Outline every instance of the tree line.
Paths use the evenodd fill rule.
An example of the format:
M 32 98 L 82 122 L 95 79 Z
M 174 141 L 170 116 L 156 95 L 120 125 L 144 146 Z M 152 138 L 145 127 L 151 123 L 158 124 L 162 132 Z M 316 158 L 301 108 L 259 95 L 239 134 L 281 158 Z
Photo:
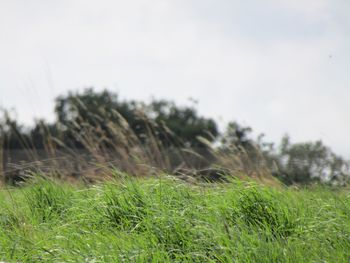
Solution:
M 233 158 L 234 154 L 245 157 L 252 163 L 263 163 L 271 172 L 275 176 L 286 184 L 306 184 L 318 182 L 345 184 L 349 177 L 349 162 L 338 155 L 320 141 L 297 143 L 291 143 L 289 136 L 283 137 L 278 145 L 265 141 L 262 134 L 255 139 L 252 135 L 252 129 L 235 122 L 228 123 L 224 131 L 219 131 L 217 122 L 213 119 L 201 116 L 193 106 L 180 106 L 171 101 L 154 99 L 148 103 L 132 100 L 121 100 L 118 95 L 107 90 L 99 91 L 90 88 L 80 92 L 71 92 L 55 99 L 55 121 L 51 123 L 44 120 L 37 120 L 32 127 L 25 127 L 16 121 L 8 112 L 4 110 L 0 125 L 0 139 L 3 155 L 3 162 L 9 162 L 11 152 L 18 150 L 36 151 L 43 150 L 50 152 L 66 149 L 84 150 L 106 152 L 112 149 L 118 149 L 119 159 L 124 155 L 131 155 L 134 145 L 148 145 L 148 158 L 161 160 L 163 154 L 159 149 L 166 149 L 169 153 L 170 167 L 177 167 L 192 158 L 195 168 L 210 167 L 218 157 L 213 152 L 222 154 L 231 153 L 229 158 Z M 177 153 L 181 149 L 187 149 L 185 157 L 181 159 Z M 155 156 L 158 150 L 160 156 Z M 8 156 L 4 158 L 6 152 Z

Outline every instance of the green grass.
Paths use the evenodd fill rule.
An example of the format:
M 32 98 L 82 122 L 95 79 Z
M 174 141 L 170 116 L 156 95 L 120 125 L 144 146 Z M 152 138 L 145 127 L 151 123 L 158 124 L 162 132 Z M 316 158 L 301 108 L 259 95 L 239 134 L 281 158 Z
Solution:
M 88 187 L 74 186 L 37 178 L 21 188 L 2 189 L 0 193 L 0 260 L 10 262 L 184 262 L 350 262 L 350 198 L 345 191 L 336 191 L 323 187 L 315 187 L 307 189 L 274 189 L 236 180 L 224 185 L 192 186 L 164 176 L 159 179 L 138 179 L 125 178 Z

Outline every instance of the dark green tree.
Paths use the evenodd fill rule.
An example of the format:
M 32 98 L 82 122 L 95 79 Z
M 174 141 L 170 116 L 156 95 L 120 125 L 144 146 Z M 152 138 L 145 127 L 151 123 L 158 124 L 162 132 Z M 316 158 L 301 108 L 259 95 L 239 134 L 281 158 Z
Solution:
M 236 122 L 229 122 L 227 126 L 225 131 L 221 137 L 221 144 L 224 149 L 235 148 L 240 149 L 251 152 L 253 148 L 255 143 L 253 139 L 251 138 L 252 128 L 243 126 Z
M 189 107 L 179 107 L 174 103 L 170 101 L 162 100 L 153 100 L 147 107 L 147 113 L 149 117 L 154 118 L 155 121 L 160 124 L 162 123 L 183 142 L 190 147 L 203 147 L 202 143 L 198 139 L 198 137 L 203 137 L 207 140 L 211 142 L 215 140 L 219 134 L 216 122 L 212 119 L 199 116 L 195 108 Z
M 119 117 L 114 113 L 117 112 L 124 118 L 135 133 L 141 140 L 147 132 L 147 122 L 145 122 L 145 116 L 149 120 L 154 121 L 155 134 L 162 140 L 164 144 L 182 143 L 192 147 L 199 147 L 200 143 L 196 138 L 201 135 L 212 142 L 218 135 L 218 130 L 215 121 L 211 119 L 199 116 L 196 110 L 190 107 L 180 107 L 171 101 L 159 100 L 154 100 L 148 104 L 132 101 L 120 101 L 117 95 L 106 90 L 100 92 L 96 92 L 92 89 L 87 89 L 81 93 L 70 93 L 66 96 L 57 97 L 55 110 L 57 117 L 59 123 L 63 129 L 67 130 L 66 136 L 72 140 L 72 136 L 69 135 L 68 128 L 75 124 L 78 126 L 84 126 L 84 123 L 88 123 L 93 126 L 100 127 L 105 130 L 106 120 L 117 122 Z M 169 134 L 166 134 L 165 127 L 174 134 L 173 138 L 169 138 Z

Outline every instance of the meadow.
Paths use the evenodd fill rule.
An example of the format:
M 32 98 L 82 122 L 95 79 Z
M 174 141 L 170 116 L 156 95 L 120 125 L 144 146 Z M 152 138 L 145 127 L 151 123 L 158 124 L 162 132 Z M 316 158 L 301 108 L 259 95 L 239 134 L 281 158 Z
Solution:
M 39 174 L 19 187 L 2 186 L 0 194 L 0 260 L 7 262 L 350 262 L 350 199 L 346 189 L 339 190 L 324 186 L 295 187 L 267 186 L 248 180 L 231 179 L 226 183 L 208 183 L 202 182 L 188 183 L 167 175 L 150 178 L 136 178 L 117 171 L 112 171 L 114 179 L 89 185 L 56 181 Z
M 220 132 L 215 121 L 198 115 L 195 108 L 178 106 L 171 102 L 160 100 L 148 104 L 132 101 L 120 101 L 117 95 L 105 91 L 97 93 L 90 89 L 80 94 L 71 93 L 56 100 L 56 121 L 49 123 L 44 120 L 37 121 L 33 127 L 24 127 L 6 111 L 0 121 L 0 262 L 350 262 L 350 202 L 349 191 L 350 163 L 334 153 L 320 141 L 292 144 L 286 136 L 278 146 L 250 136 L 251 129 L 232 121 L 224 132 Z

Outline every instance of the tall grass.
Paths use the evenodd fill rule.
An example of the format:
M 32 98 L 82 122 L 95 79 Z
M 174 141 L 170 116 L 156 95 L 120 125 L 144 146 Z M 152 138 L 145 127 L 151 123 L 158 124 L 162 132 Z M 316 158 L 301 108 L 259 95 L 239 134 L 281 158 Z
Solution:
M 234 180 L 225 184 L 207 184 L 199 185 L 187 184 L 173 177 L 164 175 L 158 178 L 146 179 L 124 176 L 114 180 L 87 187 L 79 185 L 71 186 L 59 183 L 51 179 L 37 179 L 19 188 L 2 189 L 0 193 L 0 260 L 11 262 L 190 262 L 350 262 L 350 201 L 347 190 L 337 191 L 323 187 L 303 189 L 279 188 L 270 188 L 246 181 Z
M 272 176 L 264 158 L 257 148 L 254 158 L 243 149 L 233 147 L 224 151 L 213 146 L 209 141 L 202 137 L 198 138 L 202 145 L 200 149 L 191 148 L 179 139 L 164 123 L 157 123 L 140 110 L 135 111 L 138 120 L 142 123 L 145 130 L 143 134 L 137 135 L 120 113 L 112 109 L 107 111 L 104 107 L 99 107 L 96 113 L 85 112 L 77 109 L 77 115 L 75 119 L 64 124 L 65 129 L 57 128 L 58 133 L 53 134 L 49 126 L 43 122 L 38 123 L 37 127 L 42 141 L 34 143 L 31 135 L 25 135 L 8 114 L 4 115 L 4 123 L 0 125 L 0 159 L 0 170 L 6 182 L 14 182 L 22 179 L 32 172 L 40 172 L 58 177 L 81 179 L 89 182 L 113 177 L 111 168 L 115 168 L 130 175 L 139 176 L 159 175 L 163 173 L 184 175 L 211 180 L 221 177 L 222 170 L 227 175 L 233 175 L 242 178 L 247 176 L 262 181 L 273 184 L 279 183 Z M 20 136 L 19 140 L 24 150 L 20 151 L 5 148 L 1 144 L 6 136 Z M 73 141 L 78 142 L 78 146 L 73 143 L 69 144 L 65 138 L 72 135 Z M 79 100 L 74 107 L 86 107 Z M 43 146 L 39 149 L 33 146 L 38 144 Z M 166 140 L 159 138 L 159 132 Z

